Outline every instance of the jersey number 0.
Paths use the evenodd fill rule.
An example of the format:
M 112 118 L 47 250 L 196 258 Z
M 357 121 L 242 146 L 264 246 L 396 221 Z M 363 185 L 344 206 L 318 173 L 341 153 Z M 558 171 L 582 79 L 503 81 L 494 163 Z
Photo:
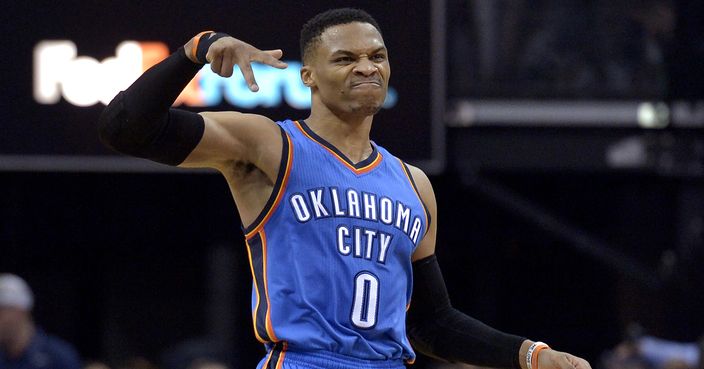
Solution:
M 379 296 L 379 280 L 374 274 L 368 271 L 362 271 L 355 276 L 354 283 L 354 295 L 351 316 L 352 324 L 358 328 L 367 329 L 374 327 L 377 320 Z

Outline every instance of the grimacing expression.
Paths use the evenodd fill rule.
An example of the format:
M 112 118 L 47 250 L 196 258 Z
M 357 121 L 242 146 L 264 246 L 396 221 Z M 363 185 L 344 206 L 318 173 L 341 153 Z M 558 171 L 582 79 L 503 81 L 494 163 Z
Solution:
M 388 53 L 381 35 L 373 25 L 360 22 L 353 22 L 329 27 L 321 35 L 302 71 L 303 80 L 330 110 L 337 114 L 346 113 L 373 115 L 381 108 L 386 97 L 390 72 Z

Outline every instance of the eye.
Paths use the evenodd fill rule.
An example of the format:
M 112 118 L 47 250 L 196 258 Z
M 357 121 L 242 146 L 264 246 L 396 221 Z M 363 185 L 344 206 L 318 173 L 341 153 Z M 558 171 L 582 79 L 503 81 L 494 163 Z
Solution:
M 372 60 L 374 60 L 376 62 L 384 62 L 382 61 L 386 60 L 386 55 L 382 54 L 376 54 L 372 56 Z
M 349 63 L 353 61 L 353 58 L 349 56 L 340 56 L 342 57 L 335 58 L 333 61 L 336 63 Z

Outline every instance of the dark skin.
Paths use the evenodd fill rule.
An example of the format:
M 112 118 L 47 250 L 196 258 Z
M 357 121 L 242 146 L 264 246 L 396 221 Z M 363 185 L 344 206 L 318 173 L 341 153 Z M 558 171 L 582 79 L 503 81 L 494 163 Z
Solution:
M 0 350 L 4 351 L 7 356 L 14 359 L 20 357 L 29 345 L 32 338 L 35 332 L 35 327 L 30 312 L 21 308 L 5 306 L 0 306 Z
M 328 27 L 307 54 L 301 72 L 302 81 L 312 90 L 311 114 L 305 121 L 313 131 L 336 147 L 353 162 L 359 162 L 367 158 L 372 152 L 370 132 L 374 116 L 381 107 L 386 96 L 390 74 L 388 53 L 381 35 L 373 25 L 360 21 Z M 187 167 L 208 167 L 217 169 L 225 176 L 244 225 L 249 225 L 263 209 L 272 191 L 279 169 L 282 147 L 280 132 L 275 122 L 265 116 L 235 112 L 204 112 L 205 132 L 199 144 L 180 166 Z M 234 65 L 238 65 L 252 91 L 259 91 L 250 63 L 257 62 L 280 68 L 287 68 L 286 64 L 279 60 L 282 56 L 282 50 L 262 50 L 230 36 L 218 40 L 211 45 L 206 57 L 214 72 L 224 77 L 232 76 Z M 422 198 L 433 220 L 428 231 L 412 256 L 413 262 L 435 253 L 437 225 L 437 206 L 432 186 L 427 176 L 418 168 L 410 166 L 410 170 Z M 592 369 L 585 360 L 567 353 L 546 349 L 539 356 L 539 369 Z M 519 352 L 519 361 L 523 369 L 527 369 L 524 358 L 532 341 L 525 340 Z M 185 50 L 192 50 L 193 39 L 185 45 Z M 189 54 L 192 61 L 196 58 Z
M 311 115 L 306 121 L 314 131 L 337 147 L 354 162 L 358 162 L 368 157 L 372 151 L 369 136 L 374 114 L 381 108 L 387 93 L 390 70 L 386 48 L 380 35 L 374 27 L 365 23 L 353 23 L 331 27 L 320 36 L 320 40 L 307 57 L 307 61 L 301 71 L 302 81 L 312 90 L 312 102 Z

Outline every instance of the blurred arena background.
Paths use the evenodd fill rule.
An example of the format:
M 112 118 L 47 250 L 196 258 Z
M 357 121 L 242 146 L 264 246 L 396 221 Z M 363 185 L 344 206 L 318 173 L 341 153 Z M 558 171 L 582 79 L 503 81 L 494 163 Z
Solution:
M 147 68 L 203 29 L 220 29 L 262 48 L 283 48 L 286 61 L 299 61 L 298 32 L 304 20 L 329 7 L 353 5 L 367 10 L 381 23 L 393 66 L 392 92 L 371 133 L 377 142 L 430 173 L 440 205 L 438 253 L 454 305 L 499 329 L 533 338 L 587 358 L 595 369 L 623 367 L 656 368 L 649 362 L 610 361 L 617 347 L 644 334 L 681 342 L 696 342 L 704 333 L 704 2 L 692 0 L 464 0 L 331 3 L 327 1 L 177 1 L 141 2 L 17 2 L 7 6 L 2 22 L 6 58 L 2 68 L 0 136 L 0 273 L 13 273 L 24 277 L 35 293 L 34 318 L 41 327 L 73 344 L 86 364 L 95 360 L 116 368 L 184 369 L 202 364 L 201 358 L 224 363 L 233 368 L 254 368 L 263 351 L 252 335 L 249 305 L 251 278 L 239 221 L 225 182 L 209 171 L 182 171 L 116 155 L 99 144 L 95 124 L 105 102 Z M 229 81 L 216 80 L 204 70 L 180 101 L 186 108 L 259 112 L 274 118 L 305 117 L 306 94 L 299 84 L 295 67 L 290 75 L 261 70 L 257 80 L 269 87 L 261 96 L 244 95 L 237 74 Z M 414 367 L 435 368 L 441 364 L 422 357 Z

